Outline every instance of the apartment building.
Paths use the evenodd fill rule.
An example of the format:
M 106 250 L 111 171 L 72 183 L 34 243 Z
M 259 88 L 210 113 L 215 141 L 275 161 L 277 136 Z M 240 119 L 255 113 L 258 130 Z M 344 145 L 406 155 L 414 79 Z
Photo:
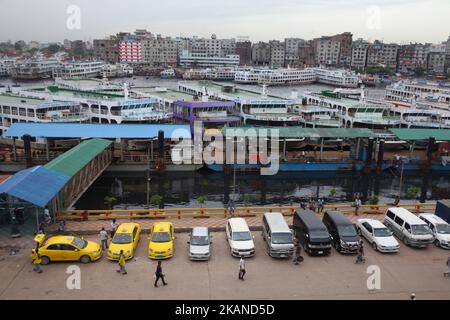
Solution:
M 339 64 L 340 60 L 340 49 L 341 45 L 340 41 L 336 40 L 332 37 L 327 37 L 325 36 L 320 38 L 314 39 L 315 59 L 316 64 L 320 65 L 335 66 Z
M 252 61 L 254 65 L 269 65 L 271 60 L 271 48 L 269 43 L 265 42 L 257 42 L 259 43 L 254 43 L 252 46 Z
M 396 44 L 386 44 L 380 41 L 376 40 L 375 39 L 374 43 L 369 46 L 367 62 L 367 67 L 383 67 L 387 68 L 396 69 L 397 65 L 398 52 L 399 46 Z
M 131 63 L 139 63 L 143 62 L 142 49 L 142 45 L 140 40 L 130 39 L 128 40 L 123 40 L 119 42 L 119 58 L 120 62 Z
M 365 68 L 367 64 L 367 57 L 368 53 L 369 43 L 361 38 L 357 39 L 359 40 L 354 41 L 352 46 L 351 63 L 351 67 L 360 68 Z
M 414 60 L 415 50 L 416 44 L 409 44 L 407 45 L 401 45 L 399 46 L 398 55 L 398 60 L 397 71 L 401 73 L 408 74 L 414 73 L 416 69 L 416 65 L 414 64 Z
M 441 74 L 445 72 L 445 60 L 446 58 L 445 47 L 440 47 L 442 48 L 432 48 L 428 55 L 427 64 L 427 72 L 430 74 Z
M 430 51 L 430 44 L 416 44 L 415 47 L 413 61 L 414 65 L 418 68 L 425 70 L 427 67 L 428 54 Z
M 286 38 L 284 39 L 285 47 L 285 65 L 287 66 L 291 66 L 296 67 L 302 65 L 299 58 L 299 50 L 300 46 L 304 44 L 305 40 L 298 38 Z
M 339 61 L 338 64 L 342 66 L 347 66 L 347 67 L 351 65 L 352 57 L 353 34 L 349 32 L 343 32 L 345 33 L 335 35 L 331 37 L 331 39 L 340 43 Z
M 104 61 L 110 63 L 115 63 L 119 62 L 119 41 L 116 39 L 97 39 L 93 41 L 94 49 L 94 59 Z
M 270 66 L 275 67 L 282 67 L 284 66 L 285 54 L 285 43 L 277 40 L 271 40 L 270 42 L 269 40 L 270 50 Z
M 237 55 L 239 55 L 240 59 L 240 65 L 251 65 L 252 61 L 252 43 L 249 41 L 245 40 L 243 41 L 237 41 L 236 44 L 236 48 L 235 50 Z
M 179 43 L 178 41 L 169 37 L 162 37 L 159 35 L 155 38 L 141 40 L 142 50 L 142 55 L 143 61 L 150 64 L 154 66 L 176 66 L 178 62 L 178 55 L 179 51 L 178 47 Z

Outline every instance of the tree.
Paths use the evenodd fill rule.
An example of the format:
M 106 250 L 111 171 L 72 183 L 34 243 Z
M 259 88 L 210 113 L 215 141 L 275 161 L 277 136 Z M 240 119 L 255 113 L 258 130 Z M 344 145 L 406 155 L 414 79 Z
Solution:
M 152 195 L 149 200 L 150 205 L 154 205 L 159 207 L 160 208 L 161 208 L 162 200 L 163 200 L 162 196 L 155 194 L 156 195 Z
M 248 194 L 244 194 L 243 197 L 243 201 L 244 207 L 248 207 L 250 202 L 250 196 Z
M 113 203 L 117 202 L 117 199 L 114 197 L 110 196 L 106 196 L 104 199 L 104 203 L 107 207 L 109 211 L 110 209 L 111 211 Z
M 410 199 L 414 199 L 418 197 L 420 190 L 420 188 L 412 186 L 413 187 L 409 187 L 405 195 L 405 198 Z
M 207 201 L 207 198 L 204 196 L 200 196 L 195 200 L 200 204 L 201 208 L 203 208 L 203 204 Z

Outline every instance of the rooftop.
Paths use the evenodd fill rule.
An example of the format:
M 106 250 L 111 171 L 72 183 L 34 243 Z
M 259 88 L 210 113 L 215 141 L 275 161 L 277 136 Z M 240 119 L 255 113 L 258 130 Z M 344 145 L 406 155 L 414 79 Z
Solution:
M 394 128 L 389 130 L 396 135 L 400 140 L 426 140 L 430 138 L 430 137 L 434 137 L 437 141 L 450 141 L 450 129 L 406 129 Z
M 279 138 L 298 138 L 302 137 L 311 138 L 364 138 L 373 137 L 376 135 L 371 130 L 364 128 L 307 128 L 292 126 L 288 127 L 282 127 L 278 128 L 268 127 L 247 127 L 225 128 L 225 136 L 234 137 L 252 136 L 259 135 L 261 130 L 266 130 L 266 135 L 269 136 L 272 130 L 277 130 Z M 260 133 L 264 135 L 264 132 Z

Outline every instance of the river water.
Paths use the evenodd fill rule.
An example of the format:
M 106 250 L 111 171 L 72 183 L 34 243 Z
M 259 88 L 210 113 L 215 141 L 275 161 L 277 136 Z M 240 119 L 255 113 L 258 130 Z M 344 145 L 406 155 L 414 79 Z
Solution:
M 310 197 L 322 197 L 327 198 L 327 203 L 350 202 L 354 200 L 355 195 L 359 195 L 363 201 L 374 195 L 378 196 L 381 202 L 390 202 L 398 194 L 400 183 L 399 175 L 389 173 L 367 176 L 360 173 L 351 173 L 347 174 L 318 172 L 300 173 L 285 173 L 281 172 L 273 176 L 262 176 L 252 173 L 236 173 L 236 184 L 233 184 L 233 174 L 213 173 L 205 169 L 197 172 L 179 173 L 167 173 L 163 175 L 150 175 L 147 181 L 147 173 L 106 173 L 101 176 L 80 199 L 76 205 L 76 209 L 106 209 L 104 202 L 105 196 L 114 196 L 118 201 L 114 204 L 114 209 L 130 209 L 147 208 L 147 196 L 158 195 L 163 197 L 164 207 L 175 207 L 179 206 L 198 207 L 197 197 L 203 196 L 207 199 L 204 206 L 211 207 L 221 207 L 227 204 L 230 198 L 234 198 L 237 205 L 243 205 L 245 197 L 248 205 L 267 205 L 296 204 Z M 450 175 L 434 174 L 421 176 L 415 172 L 404 172 L 402 187 L 402 199 L 411 187 L 418 187 L 417 200 L 423 200 L 450 198 Z

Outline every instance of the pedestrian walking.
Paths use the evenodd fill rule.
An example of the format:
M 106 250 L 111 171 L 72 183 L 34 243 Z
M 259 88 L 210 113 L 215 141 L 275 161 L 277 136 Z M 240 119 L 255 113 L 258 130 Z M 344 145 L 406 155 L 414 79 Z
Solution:
M 361 207 L 362 203 L 360 199 L 358 198 L 360 197 L 356 197 L 354 205 L 355 207 L 355 215 L 358 216 L 358 212 L 360 207 Z
M 321 197 L 318 201 L 318 213 L 322 213 L 324 209 L 324 201 Z
M 450 255 L 447 260 L 447 263 L 446 264 L 448 269 L 447 272 L 444 273 L 444 277 L 446 277 L 450 276 Z
M 161 262 L 162 261 L 158 261 L 158 262 L 155 274 L 155 280 L 154 287 L 158 287 L 157 282 L 158 284 L 159 279 L 161 279 L 163 283 L 164 286 L 168 284 L 169 283 L 165 282 L 165 276 L 162 271 Z
M 38 273 L 42 273 L 42 269 L 40 267 L 41 261 L 42 263 L 41 257 L 39 253 L 39 249 L 37 246 L 36 249 L 33 250 L 32 255 L 32 262 L 34 266 L 32 270 Z
M 301 255 L 301 245 L 298 239 L 297 238 L 294 242 L 294 256 L 293 261 L 295 265 L 299 265 L 303 260 L 303 258 Z
M 108 247 L 108 234 L 105 229 L 103 226 L 99 234 L 101 243 L 102 249 L 103 250 L 105 251 Z
M 119 270 L 116 271 L 124 275 L 127 274 L 125 267 L 126 262 L 124 254 L 122 249 L 120 252 L 118 263 L 119 265 Z
M 243 257 L 240 258 L 239 267 L 239 278 L 240 280 L 244 280 L 244 277 L 246 273 L 245 265 L 245 261 L 244 261 Z
M 228 213 L 231 215 L 233 215 L 235 211 L 235 205 L 233 199 L 230 198 L 228 204 Z
M 309 204 L 309 209 L 314 212 L 315 212 L 316 204 L 314 199 L 312 198 L 311 197 Z
M 64 220 L 60 221 L 60 222 L 58 226 L 58 234 L 62 235 L 63 233 L 64 235 L 66 226 L 65 220 Z
M 354 262 L 357 263 L 365 263 L 364 252 L 363 243 L 361 242 L 359 246 L 359 248 L 356 261 Z
M 400 201 L 400 197 L 398 196 L 397 195 L 394 201 L 394 205 L 397 206 L 398 206 Z
M 301 209 L 305 210 L 307 207 L 307 206 L 306 202 L 302 200 L 300 203 L 300 205 Z
M 118 226 L 116 222 L 116 219 L 113 219 L 111 223 L 111 240 L 114 236 Z

